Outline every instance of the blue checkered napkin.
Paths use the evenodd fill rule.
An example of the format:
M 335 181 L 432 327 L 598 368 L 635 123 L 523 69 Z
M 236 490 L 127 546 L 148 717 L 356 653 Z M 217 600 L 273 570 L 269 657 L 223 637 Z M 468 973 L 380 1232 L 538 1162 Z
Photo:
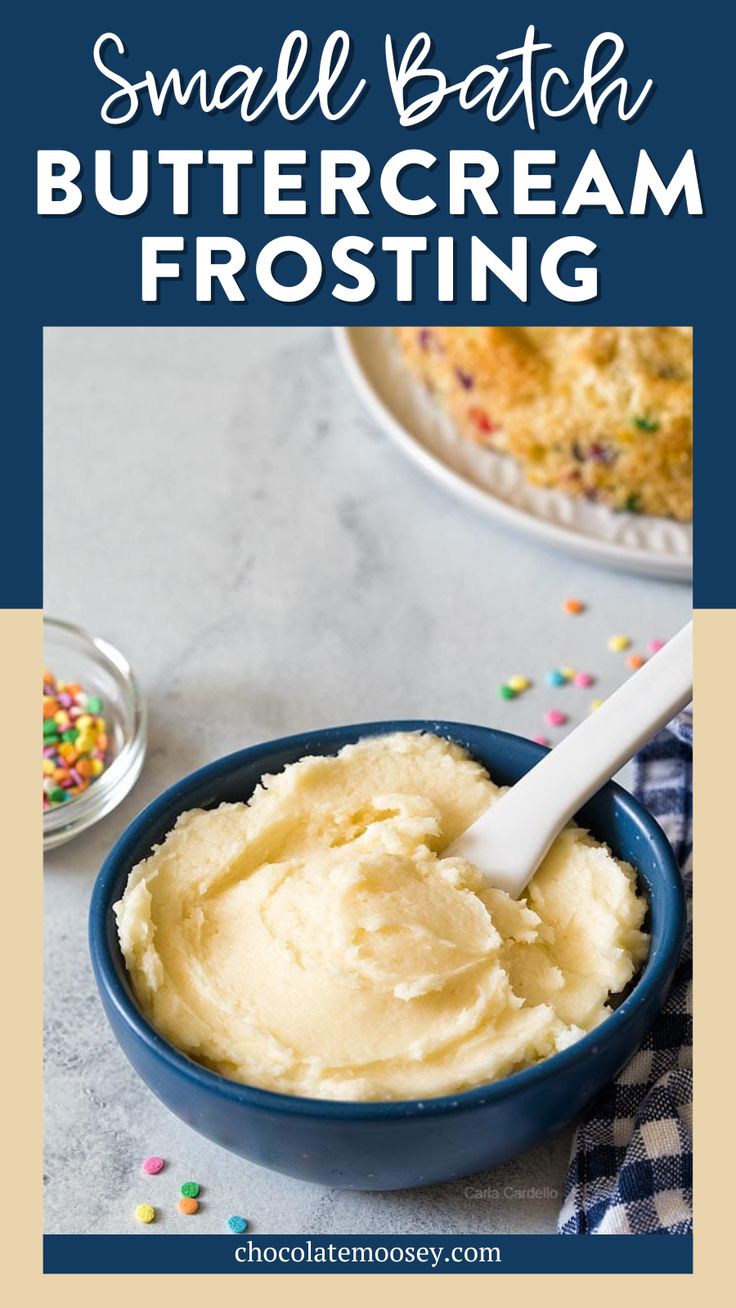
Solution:
M 643 1045 L 611 1086 L 589 1107 L 575 1134 L 558 1225 L 561 1234 L 686 1234 L 692 1232 L 692 1150 L 691 1127 L 692 1089 L 692 950 L 691 927 L 689 922 L 684 949 L 666 1005 Z M 634 794 L 661 824 L 671 843 L 683 875 L 690 917 L 692 882 L 692 717 L 689 712 L 678 717 L 636 757 L 634 769 Z

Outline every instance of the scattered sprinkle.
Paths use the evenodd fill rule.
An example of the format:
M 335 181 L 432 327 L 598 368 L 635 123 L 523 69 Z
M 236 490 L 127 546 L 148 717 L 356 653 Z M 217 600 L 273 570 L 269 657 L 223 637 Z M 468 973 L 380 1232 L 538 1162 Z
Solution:
M 178 1209 L 182 1214 L 189 1215 L 193 1215 L 198 1211 L 199 1205 L 198 1200 L 192 1196 L 184 1196 L 178 1200 Z
M 140 1203 L 135 1210 L 135 1216 L 136 1220 L 144 1224 L 151 1224 L 155 1219 L 156 1215 L 156 1211 L 154 1207 L 147 1203 Z
M 149 1156 L 142 1162 L 142 1171 L 148 1175 L 155 1175 L 161 1172 L 165 1165 L 165 1161 L 162 1157 L 156 1156 Z
M 573 685 L 578 688 L 590 688 L 595 682 L 595 677 L 589 673 L 580 671 L 576 673 L 573 679 Z
M 633 652 L 632 654 L 628 655 L 626 661 L 628 667 L 634 670 L 636 670 L 642 667 L 646 661 L 644 657 Z
M 633 418 L 633 425 L 640 430 L 649 433 L 653 433 L 659 430 L 660 425 L 658 421 L 647 415 L 638 415 Z
M 563 726 L 567 721 L 567 715 L 563 712 L 557 709 L 548 709 L 545 714 L 545 719 L 550 726 Z
M 597 711 L 602 705 L 604 700 L 599 698 L 592 701 L 590 705 L 590 713 Z
M 509 700 L 516 698 L 517 692 L 509 683 L 505 683 L 499 687 L 499 695 L 502 699 Z
M 665 642 L 658 639 L 650 639 L 647 643 L 647 648 L 650 653 L 656 653 L 664 647 Z
M 575 675 L 573 679 L 573 685 L 576 685 L 580 691 L 587 691 L 588 687 L 595 684 L 595 676 L 590 672 L 575 672 Z
M 227 1218 L 227 1227 L 232 1233 L 241 1234 L 245 1232 L 248 1228 L 248 1221 L 241 1216 L 233 1215 Z
M 537 735 L 532 737 L 533 742 L 546 747 L 549 747 L 550 743 L 549 738 L 545 736 L 541 735 Z
M 42 801 L 44 811 L 59 807 L 86 790 L 105 769 L 108 746 L 107 726 L 102 716 L 103 704 L 99 696 L 87 694 L 79 684 L 56 679 L 47 669 L 43 671 Z
M 576 598 L 569 598 L 564 601 L 563 608 L 566 613 L 573 615 L 578 615 L 585 611 L 585 604 L 580 600 Z
M 621 652 L 629 648 L 631 642 L 629 637 L 619 634 L 611 636 L 608 642 L 608 648 L 613 652 Z
M 564 666 L 559 670 L 564 678 L 565 682 L 569 682 L 573 680 L 577 670 L 568 666 Z
M 507 685 L 516 693 L 521 693 L 529 688 L 531 684 L 530 680 L 526 677 L 522 675 L 514 675 L 508 679 Z
M 546 675 L 547 684 L 558 687 L 565 685 L 567 680 L 562 669 L 550 669 Z
M 196 1198 L 200 1192 L 200 1185 L 195 1181 L 186 1181 L 181 1185 L 180 1192 L 182 1196 L 189 1198 Z
M 480 406 L 472 406 L 467 411 L 468 418 L 473 422 L 480 432 L 487 434 L 492 434 L 496 429 L 496 425 L 490 416 Z

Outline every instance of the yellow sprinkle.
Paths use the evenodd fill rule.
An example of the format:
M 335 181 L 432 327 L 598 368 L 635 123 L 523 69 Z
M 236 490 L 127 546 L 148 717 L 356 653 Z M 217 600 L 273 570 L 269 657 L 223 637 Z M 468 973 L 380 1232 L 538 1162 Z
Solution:
M 620 652 L 626 650 L 630 645 L 630 639 L 624 635 L 617 634 L 611 637 L 608 642 L 608 648 L 614 652 Z
M 54 764 L 50 758 L 43 760 L 43 775 L 53 775 L 55 769 Z
M 156 1214 L 155 1208 L 151 1205 L 146 1203 L 142 1203 L 137 1206 L 135 1210 L 135 1219 L 142 1223 L 148 1224 L 154 1221 Z
M 100 776 L 104 769 L 104 764 L 102 760 L 97 758 L 91 760 L 91 765 L 92 775 L 95 777 Z
M 591 702 L 590 707 L 590 713 L 597 711 L 601 707 L 604 702 L 603 699 L 596 699 Z
M 91 728 L 94 724 L 94 718 L 88 714 L 83 714 L 78 717 L 75 724 L 77 728 L 81 731 Z
M 529 688 L 530 683 L 527 677 L 520 675 L 513 675 L 507 682 L 511 689 L 519 693 Z
M 572 668 L 568 666 L 564 666 L 559 669 L 566 681 L 571 681 L 576 674 L 576 669 Z

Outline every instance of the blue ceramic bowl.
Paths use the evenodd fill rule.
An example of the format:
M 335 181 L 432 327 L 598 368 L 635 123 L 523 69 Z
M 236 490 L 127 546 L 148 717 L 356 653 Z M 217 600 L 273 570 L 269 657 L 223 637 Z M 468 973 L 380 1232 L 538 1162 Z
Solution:
M 283 1095 L 233 1082 L 199 1066 L 162 1039 L 143 1017 L 132 994 L 118 943 L 112 905 L 122 894 L 130 869 L 163 839 L 183 810 L 248 799 L 264 772 L 275 773 L 306 754 L 330 754 L 363 737 L 395 731 L 427 730 L 458 742 L 480 761 L 498 784 L 512 784 L 547 752 L 529 740 L 491 729 L 447 722 L 401 721 L 347 726 L 294 736 L 245 749 L 206 766 L 169 788 L 133 821 L 109 854 L 97 878 L 90 906 L 90 945 L 93 968 L 103 1005 L 118 1042 L 141 1077 L 167 1107 L 196 1130 L 231 1151 L 271 1169 L 327 1185 L 361 1189 L 399 1189 L 460 1177 L 492 1166 L 535 1145 L 567 1123 L 606 1086 L 639 1047 L 666 996 L 682 946 L 685 916 L 681 881 L 671 849 L 656 821 L 622 788 L 609 783 L 580 811 L 580 822 L 636 868 L 650 907 L 651 951 L 645 967 L 628 996 L 599 1028 L 548 1060 L 499 1081 L 460 1094 L 422 1101 L 340 1102 Z

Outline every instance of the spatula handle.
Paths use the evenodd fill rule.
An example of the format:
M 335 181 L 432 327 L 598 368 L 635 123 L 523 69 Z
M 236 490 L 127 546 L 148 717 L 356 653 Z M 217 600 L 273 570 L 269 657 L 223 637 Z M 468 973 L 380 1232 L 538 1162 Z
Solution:
M 646 742 L 692 699 L 692 623 L 688 624 L 531 770 L 461 838 L 463 856 L 474 862 L 473 847 L 477 849 L 477 864 L 487 873 L 492 884 L 519 896 L 562 828 L 589 798 Z

